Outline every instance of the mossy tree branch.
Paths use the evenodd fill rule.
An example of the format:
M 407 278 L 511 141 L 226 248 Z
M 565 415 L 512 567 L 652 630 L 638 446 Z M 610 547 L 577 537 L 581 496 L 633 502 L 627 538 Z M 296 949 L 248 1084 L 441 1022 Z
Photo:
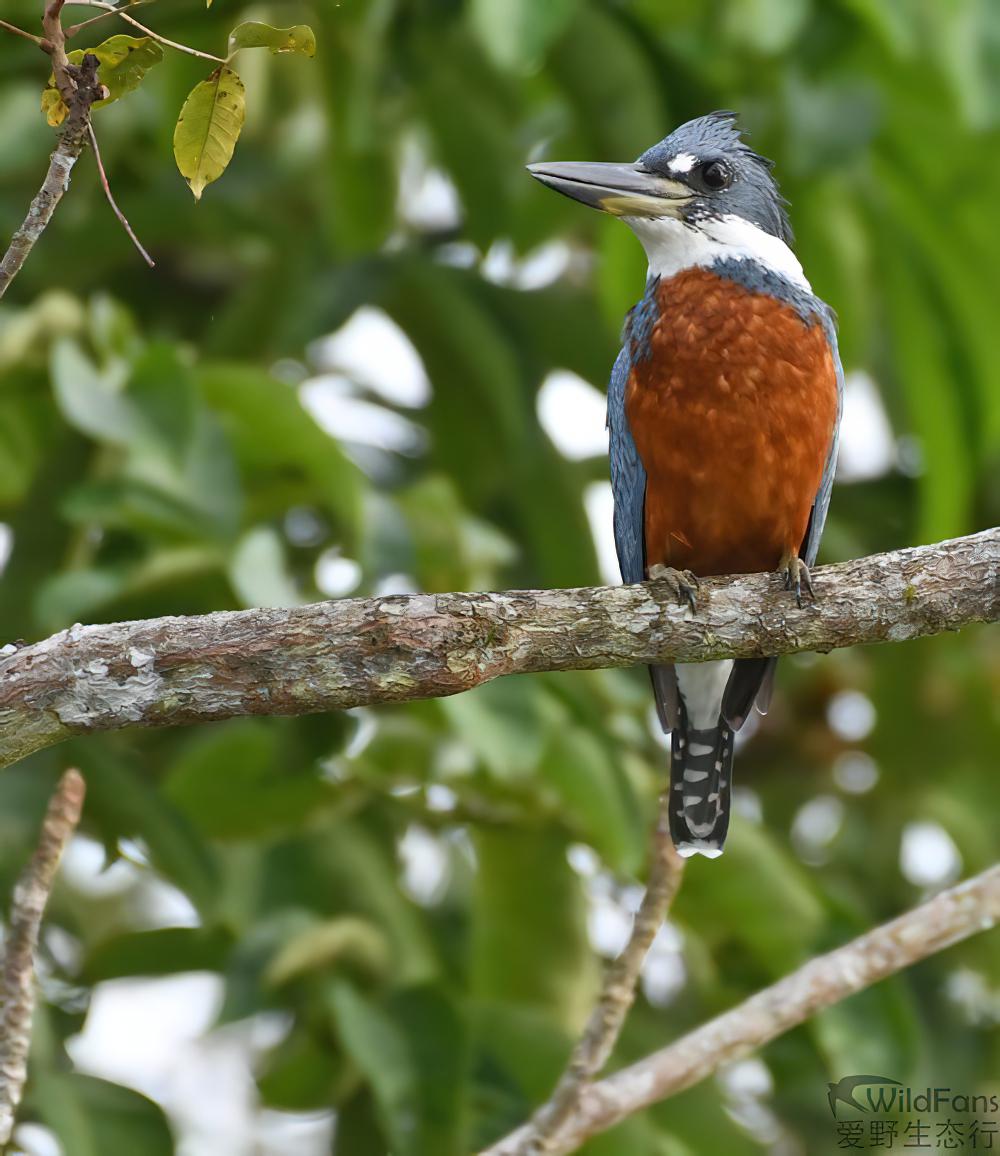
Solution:
M 814 574 L 817 601 L 798 609 L 775 574 L 704 580 L 697 614 L 675 603 L 665 584 L 538 591 L 430 594 L 338 600 L 281 610 L 265 609 L 72 628 L 0 658 L 0 767 L 74 735 L 136 727 L 191 724 L 247 715 L 291 715 L 450 695 L 507 674 L 629 666 L 671 660 L 695 662 L 726 657 L 773 655 L 919 637 L 1000 618 L 1000 530 L 820 568 Z

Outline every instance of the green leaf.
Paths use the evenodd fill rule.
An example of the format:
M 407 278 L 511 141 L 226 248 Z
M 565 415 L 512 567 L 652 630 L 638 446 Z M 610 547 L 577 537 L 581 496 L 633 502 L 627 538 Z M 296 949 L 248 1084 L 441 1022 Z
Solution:
M 204 188 L 219 178 L 231 161 L 245 119 L 245 90 L 241 78 L 227 66 L 221 66 L 206 80 L 200 83 L 192 90 L 184 104 L 175 129 L 173 141 L 174 155 L 179 170 L 187 181 L 196 200 L 200 200 Z
M 772 56 L 786 50 L 800 34 L 810 15 L 811 9 L 810 0 L 741 0 L 741 3 L 727 5 L 725 18 L 722 22 L 724 34 L 744 50 L 748 48 L 763 55 Z
M 919 31 L 919 21 L 915 20 L 912 8 L 906 0 L 839 0 L 843 6 L 852 10 L 859 20 L 863 20 L 869 28 L 896 57 L 909 57 L 916 47 Z
M 163 60 L 162 46 L 149 37 L 134 37 L 116 34 L 94 49 L 80 50 L 80 59 L 86 53 L 96 55 L 101 62 L 98 72 L 98 78 L 109 90 L 109 96 L 95 103 L 94 107 L 99 107 L 112 102 L 138 88 L 148 69 Z
M 98 829 L 99 836 L 105 844 L 114 846 L 120 838 L 138 838 L 144 841 L 153 867 L 173 881 L 187 896 L 205 918 L 210 916 L 218 899 L 218 869 L 214 858 L 196 830 L 174 807 L 139 774 L 112 759 L 107 750 L 88 749 L 80 753 L 88 789 L 88 813 Z
M 98 78 L 110 92 L 106 98 L 94 102 L 93 109 L 112 103 L 137 88 L 148 70 L 163 59 L 163 52 L 159 44 L 150 37 L 135 37 L 119 34 L 92 48 L 71 51 L 67 55 L 71 64 L 79 65 L 85 55 L 94 55 L 99 59 Z M 55 77 L 51 75 L 42 95 L 41 106 L 49 125 L 57 126 L 65 120 L 68 110 L 55 84 Z
M 328 998 L 342 1046 L 371 1085 L 380 1121 L 396 1156 L 459 1156 L 468 1149 L 463 1143 L 461 1109 L 467 1071 L 465 1031 L 452 1003 L 441 988 L 425 987 L 398 992 L 384 1007 L 344 981 L 336 981 L 329 986 Z
M 419 1109 L 418 1072 L 402 1032 L 385 1010 L 345 981 L 336 981 L 329 986 L 329 999 L 341 1044 L 371 1085 L 381 1121 L 394 1152 L 401 1156 L 413 1156 L 418 1150 L 414 1143 Z
M 174 463 L 182 462 L 196 437 L 200 397 L 189 365 L 175 345 L 163 340 L 151 344 L 136 357 L 128 385 L 128 397 L 144 420 L 146 438 L 156 449 L 159 454 Z
M 125 445 L 143 433 L 143 424 L 135 408 L 108 374 L 101 373 L 74 339 L 66 337 L 55 342 L 51 357 L 51 379 L 56 402 L 67 421 L 78 430 L 101 441 Z
M 311 1031 L 299 1020 L 286 1038 L 259 1060 L 257 1082 L 263 1103 L 268 1107 L 286 1111 L 303 1111 L 326 1110 L 333 1104 L 338 1108 L 337 1138 L 340 1139 L 340 1102 L 345 1094 L 357 1086 L 358 1077 L 354 1067 L 339 1050 L 334 1048 L 325 1032 L 321 1036 Z
M 920 1055 L 923 1042 L 914 998 L 905 980 L 896 975 L 821 1012 L 809 1021 L 808 1030 L 815 1039 L 831 1073 L 864 1072 L 888 1073 L 901 1080 L 916 1079 L 919 1069 L 916 1057 Z
M 563 1070 L 572 1044 L 572 1033 L 547 1009 L 521 1003 L 477 999 L 472 1004 L 469 1015 L 473 1036 L 475 1063 L 474 1067 L 472 1149 L 478 1151 L 521 1124 L 550 1093 Z
M 86 568 L 51 574 L 43 580 L 34 597 L 35 615 L 44 629 L 53 631 L 73 623 L 91 618 L 94 611 L 116 598 L 124 588 L 127 579 L 121 571 L 107 568 Z
M 347 968 L 360 977 L 379 979 L 389 973 L 390 955 L 388 942 L 380 930 L 368 920 L 350 916 L 316 923 L 289 939 L 271 960 L 264 973 L 263 980 L 267 986 L 278 987 L 311 972 L 331 972 L 336 968 Z
M 72 338 L 61 338 L 52 353 L 52 381 L 57 404 L 71 425 L 98 441 L 126 448 L 125 460 L 111 459 L 103 472 L 112 475 L 74 487 L 63 502 L 63 513 L 73 519 L 198 538 L 233 538 L 239 522 L 243 499 L 232 453 L 216 420 L 204 403 L 190 370 L 171 345 L 156 342 L 143 352 L 136 363 L 127 393 L 121 389 L 122 369 L 100 371 Z
M 53 127 L 57 127 L 63 123 L 68 115 L 69 111 L 58 90 L 54 85 L 54 75 L 41 93 L 40 106 L 48 124 Z
M 224 928 L 211 929 L 181 926 L 125 933 L 102 940 L 88 954 L 83 965 L 83 974 L 87 983 L 92 984 L 111 979 L 136 976 L 164 976 L 186 971 L 220 971 L 232 946 L 233 934 Z
M 144 1156 L 173 1156 L 175 1149 L 169 1125 L 161 1108 L 140 1093 L 81 1073 L 34 1073 L 29 1100 L 31 1108 L 62 1142 L 62 1150 L 75 1156 L 108 1156 L 120 1153 L 140 1153 Z
M 26 494 L 42 456 L 42 434 L 32 419 L 31 409 L 23 401 L 3 398 L 0 402 L 0 504 L 19 502 Z
M 272 527 L 262 526 L 250 530 L 237 545 L 229 564 L 229 576 L 235 592 L 245 607 L 292 607 L 301 605 L 304 600 L 289 571 L 283 540 Z
M 661 95 L 663 79 L 653 64 L 655 56 L 627 23 L 622 9 L 605 5 L 585 4 L 563 37 L 553 47 L 547 61 L 550 76 L 569 98 L 587 151 L 579 155 L 634 156 L 662 135 L 665 122 Z
M 287 28 L 277 28 L 264 23 L 249 21 L 240 24 L 231 33 L 229 39 L 229 51 L 230 55 L 243 48 L 266 47 L 274 54 L 292 53 L 314 58 L 316 50 L 315 34 L 308 25 L 297 25 Z
M 882 271 L 886 282 L 885 307 L 898 371 L 907 383 L 905 402 L 912 427 L 920 438 L 925 467 L 920 476 L 920 514 L 915 533 L 916 541 L 938 541 L 970 530 L 970 506 L 972 494 L 972 468 L 949 354 L 947 334 L 938 323 L 941 313 L 929 288 L 925 271 L 910 257 L 902 231 L 894 233 L 894 245 L 886 245 Z
M 725 850 L 726 872 L 712 871 L 709 861 L 693 861 L 673 909 L 678 919 L 690 921 L 691 926 L 740 943 L 770 975 L 778 976 L 804 960 L 813 949 L 825 918 L 823 906 L 805 870 L 783 850 L 768 830 L 747 820 L 735 823 Z
M 147 488 L 156 499 L 175 509 L 172 528 L 199 537 L 228 539 L 235 535 L 240 520 L 242 497 L 233 455 L 217 420 L 206 405 L 190 368 L 173 345 L 159 341 L 151 345 L 137 361 L 132 373 L 128 397 L 142 421 L 141 434 L 133 439 L 124 472 L 133 488 Z
M 565 29 L 579 8 L 579 0 L 546 0 L 545 4 L 534 0 L 472 0 L 470 11 L 472 26 L 483 47 L 497 65 L 504 68 L 528 71 L 537 67 L 547 48 Z
M 204 395 L 223 420 L 249 483 L 266 489 L 273 473 L 285 479 L 303 476 L 316 487 L 320 500 L 352 542 L 361 525 L 361 500 L 365 481 L 359 470 L 344 454 L 337 442 L 323 431 L 302 406 L 295 390 L 256 367 L 233 364 L 213 364 L 201 367 L 198 376 Z
M 634 872 L 641 867 L 645 853 L 646 842 L 638 814 L 623 774 L 612 758 L 608 748 L 592 732 L 581 727 L 568 725 L 558 728 L 538 768 L 539 780 L 558 794 L 558 810 L 570 823 L 578 825 L 581 837 L 598 849 L 606 863 L 615 870 Z
M 587 938 L 583 896 L 579 880 L 567 863 L 565 842 L 552 830 L 481 830 L 476 833 L 475 844 L 478 863 L 472 907 L 471 989 L 476 998 L 535 1005 L 546 1008 L 569 1030 L 576 1030 L 589 1009 L 596 982 L 596 965 Z
M 288 734 L 272 720 L 235 720 L 194 734 L 174 762 L 163 786 L 164 794 L 207 837 L 218 839 L 247 839 L 298 828 L 310 816 L 337 798 L 337 786 L 321 778 L 312 760 L 296 760 L 288 748 Z
M 451 730 L 468 743 L 497 779 L 506 781 L 524 779 L 534 771 L 543 752 L 550 728 L 555 721 L 546 701 L 527 680 L 504 679 L 491 682 L 461 694 L 439 700 L 438 706 L 448 721 Z

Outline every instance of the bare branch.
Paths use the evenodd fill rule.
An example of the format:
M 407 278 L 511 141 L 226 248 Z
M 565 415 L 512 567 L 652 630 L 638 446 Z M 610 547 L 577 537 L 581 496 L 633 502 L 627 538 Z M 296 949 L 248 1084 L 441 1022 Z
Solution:
M 101 182 L 107 199 L 116 216 L 134 245 L 149 267 L 154 269 L 155 263 L 135 234 L 129 222 L 114 199 L 102 160 L 98 143 L 92 124 L 88 124 L 88 132 L 98 169 Z
M 65 36 L 61 22 L 61 16 L 64 0 L 51 0 L 45 7 L 42 20 L 43 30 L 50 48 L 55 83 L 64 101 L 72 111 L 77 90 L 76 80 L 71 68 L 65 49 Z
M 0 1149 L 9 1142 L 26 1077 L 35 995 L 34 962 L 42 919 L 61 856 L 79 821 L 85 792 L 84 780 L 77 770 L 68 770 L 61 778 L 49 803 L 36 850 L 17 884 L 5 939 L 0 1010 Z
M 819 956 L 775 984 L 648 1057 L 583 1090 L 578 1107 L 546 1151 L 551 1156 L 563 1156 L 630 1115 L 678 1093 L 716 1072 L 719 1068 L 745 1056 L 824 1009 L 913 964 L 983 930 L 991 929 L 1000 919 L 1000 866 L 995 866 L 826 955 Z M 518 1156 L 530 1134 L 527 1125 L 482 1152 L 480 1156 Z
M 601 994 L 567 1066 L 549 1101 L 537 1111 L 517 1150 L 518 1156 L 537 1156 L 550 1150 L 550 1144 L 574 1114 L 587 1086 L 606 1064 L 618 1039 L 627 1014 L 633 1003 L 644 960 L 681 884 L 685 860 L 675 851 L 669 832 L 669 791 L 663 791 L 653 837 L 650 871 L 646 890 L 635 919 L 629 941 L 608 971 Z
M 12 34 L 30 41 L 45 51 L 47 43 L 43 38 L 18 27 L 4 20 L 0 19 L 0 28 Z
M 69 110 L 68 116 L 41 187 L 33 199 L 25 219 L 14 235 L 6 252 L 0 262 L 0 299 L 20 271 L 26 259 L 48 225 L 56 208 L 69 186 L 71 172 L 86 143 L 91 104 L 105 93 L 97 77 L 98 58 L 88 53 L 78 67 L 68 61 L 60 16 L 64 0 L 52 0 L 45 8 L 42 24 L 52 61 L 52 67 L 56 85 Z
M 1000 528 L 945 543 L 903 550 L 818 569 L 813 576 L 818 601 L 799 610 L 774 574 L 702 580 L 698 614 L 674 603 L 663 583 L 572 590 L 435 594 L 339 600 L 284 610 L 254 610 L 96 626 L 77 626 L 0 659 L 0 767 L 75 734 L 144 726 L 181 725 L 249 715 L 294 715 L 454 694 L 507 674 L 782 654 L 912 638 L 1000 618 Z

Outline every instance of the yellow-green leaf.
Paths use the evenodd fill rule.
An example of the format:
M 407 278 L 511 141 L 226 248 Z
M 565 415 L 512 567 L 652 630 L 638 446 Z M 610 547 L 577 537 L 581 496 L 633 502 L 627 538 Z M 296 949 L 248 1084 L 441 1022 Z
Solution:
M 88 52 L 99 59 L 98 78 L 110 94 L 104 99 L 94 102 L 93 108 L 103 107 L 137 88 L 148 69 L 161 61 L 163 54 L 160 45 L 149 37 L 135 37 L 119 34 L 92 48 L 69 52 L 68 57 L 71 64 L 79 65 Z M 55 85 L 54 76 L 50 76 L 42 95 L 41 106 L 49 125 L 57 126 L 65 120 L 68 110 Z
M 63 123 L 68 114 L 68 108 L 54 84 L 44 87 L 41 98 L 41 108 L 46 117 L 47 122 L 51 127 L 56 127 Z
M 298 25 L 287 28 L 276 28 L 260 22 L 250 21 L 239 24 L 229 36 L 229 49 L 230 55 L 243 48 L 266 47 L 274 54 L 283 53 L 292 53 L 311 57 L 315 56 L 316 46 L 315 35 L 308 25 Z
M 245 118 L 245 90 L 241 78 L 229 67 L 222 66 L 192 90 L 182 108 L 175 130 L 173 144 L 176 162 L 196 199 L 200 198 L 205 187 L 219 178 L 230 162 Z
M 161 46 L 149 37 L 136 38 L 117 34 L 95 48 L 88 51 L 97 56 L 101 63 L 98 72 L 98 78 L 109 89 L 109 97 L 96 103 L 95 107 L 110 103 L 138 87 L 148 69 L 161 61 L 163 54 Z M 71 56 L 71 60 L 77 55 L 75 51 Z M 84 54 L 80 50 L 80 60 Z

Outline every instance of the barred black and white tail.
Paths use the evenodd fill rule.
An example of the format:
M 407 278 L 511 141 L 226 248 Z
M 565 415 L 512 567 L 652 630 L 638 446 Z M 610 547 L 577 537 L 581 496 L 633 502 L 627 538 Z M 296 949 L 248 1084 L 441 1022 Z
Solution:
M 686 857 L 697 853 L 712 858 L 721 855 L 729 825 L 733 755 L 733 731 L 721 717 L 713 728 L 698 729 L 690 725 L 682 699 L 677 724 L 671 732 L 672 742 L 669 813 L 671 838 L 679 854 Z

